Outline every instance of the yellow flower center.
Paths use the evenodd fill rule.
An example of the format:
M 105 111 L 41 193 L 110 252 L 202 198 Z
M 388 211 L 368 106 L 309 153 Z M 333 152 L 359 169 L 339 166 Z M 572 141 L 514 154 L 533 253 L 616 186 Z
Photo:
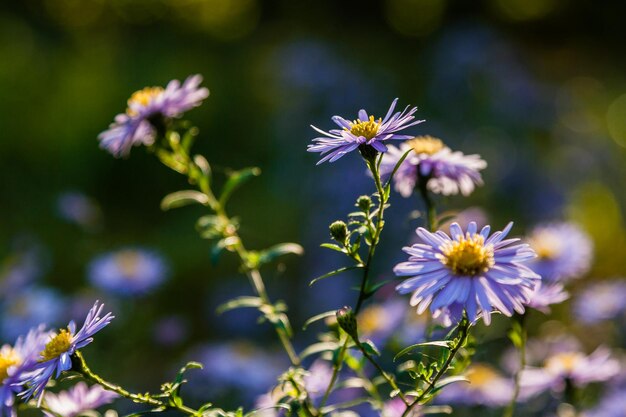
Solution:
M 124 251 L 116 255 L 115 259 L 118 266 L 123 275 L 127 278 L 133 278 L 137 275 L 138 269 L 140 262 L 140 255 L 136 251 L 128 250 L 129 251 Z
M 419 136 L 406 142 L 417 154 L 423 154 L 432 155 L 438 152 L 444 148 L 444 143 L 440 139 L 434 138 L 430 136 Z
M 467 370 L 466 375 L 468 379 L 470 384 L 474 386 L 482 386 L 498 378 L 499 378 L 499 374 L 491 367 L 487 365 L 481 364 L 474 364 Z
M 358 319 L 358 329 L 365 334 L 370 334 L 384 327 L 387 315 L 386 311 L 380 306 L 371 306 L 362 312 Z
M 470 235 L 468 232 L 465 236 L 461 236 L 459 240 L 454 240 L 443 245 L 442 250 L 443 255 L 441 261 L 445 265 L 456 275 L 473 276 L 486 271 L 494 265 L 494 258 L 492 245 L 485 246 L 483 236 L 479 234 Z
M 21 364 L 21 359 L 15 350 L 11 348 L 6 349 L 2 349 L 0 353 L 0 384 L 8 377 L 8 369 L 12 366 Z
M 133 105 L 147 106 L 150 102 L 164 91 L 162 87 L 147 87 L 143 89 L 133 93 L 128 101 L 128 105 L 127 114 L 132 116 L 136 115 L 136 111 L 131 109 Z
M 380 127 L 382 123 L 382 119 L 375 120 L 374 116 L 370 116 L 368 120 L 362 122 L 359 118 L 351 123 L 350 132 L 356 136 L 360 136 L 364 137 L 369 140 L 376 136 Z
M 59 333 L 50 340 L 46 345 L 44 349 L 41 353 L 42 361 L 46 361 L 57 358 L 64 353 L 68 351 L 71 345 L 72 335 L 69 329 L 61 329 Z
M 557 237 L 550 233 L 543 231 L 541 231 L 534 234 L 529 240 L 530 245 L 536 252 L 539 259 L 547 260 L 556 258 L 561 252 L 561 242 Z
M 550 371 L 555 373 L 559 373 L 563 372 L 570 373 L 574 370 L 577 364 L 583 359 L 583 355 L 578 352 L 565 352 L 554 355 L 546 360 L 545 367 Z

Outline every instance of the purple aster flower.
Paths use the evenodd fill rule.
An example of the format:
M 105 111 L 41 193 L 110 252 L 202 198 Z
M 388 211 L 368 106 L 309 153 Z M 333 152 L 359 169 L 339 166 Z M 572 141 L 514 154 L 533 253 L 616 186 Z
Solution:
M 24 374 L 31 371 L 38 364 L 39 354 L 49 339 L 49 333 L 45 332 L 42 326 L 28 332 L 27 337 L 19 337 L 14 346 L 5 345 L 0 348 L 0 417 L 17 417 L 15 409 L 16 395 L 23 390 L 23 385 L 20 381 Z
M 202 78 L 199 74 L 187 78 L 182 84 L 177 80 L 170 81 L 165 89 L 158 87 L 147 87 L 134 93 L 128 101 L 128 107 L 125 113 L 118 114 L 109 129 L 99 134 L 100 146 L 117 157 L 128 155 L 133 145 L 151 145 L 156 137 L 156 129 L 154 125 L 155 118 L 174 118 L 179 117 L 185 112 L 200 105 L 209 94 L 208 88 L 199 88 Z
M 72 320 L 66 329 L 62 329 L 52 335 L 39 356 L 39 363 L 34 371 L 24 376 L 21 382 L 30 386 L 28 389 L 20 394 L 26 399 L 33 396 L 41 402 L 43 390 L 53 376 L 57 378 L 64 371 L 71 369 L 72 365 L 71 357 L 75 352 L 91 343 L 94 335 L 110 323 L 114 316 L 109 312 L 100 318 L 104 305 L 96 301 L 88 313 L 84 323 L 80 330 L 76 331 L 76 323 Z
M 46 408 L 50 411 L 44 410 L 44 414 L 49 417 L 55 417 L 58 415 L 65 417 L 78 417 L 96 409 L 103 405 L 111 403 L 114 399 L 118 397 L 118 394 L 106 390 L 97 384 L 89 388 L 86 383 L 81 381 L 68 390 L 57 394 L 47 393 L 44 395 Z
M 52 289 L 33 286 L 21 289 L 19 293 L 15 293 L 4 303 L 0 304 L 0 333 L 5 340 L 16 339 L 19 335 L 24 334 L 30 329 L 44 323 L 55 323 L 62 318 L 64 302 L 62 296 L 56 291 Z
M 542 276 L 544 280 L 552 282 L 559 281 L 563 282 L 580 277 L 588 271 L 591 265 L 593 253 L 593 246 L 590 237 L 576 225 L 571 223 L 551 223 L 537 226 L 530 234 L 528 242 L 537 253 L 537 257 L 530 266 L 535 272 Z
M 568 380 L 577 387 L 583 387 L 593 382 L 607 381 L 620 374 L 620 364 L 616 359 L 612 358 L 610 350 L 604 347 L 600 347 L 588 356 L 579 351 L 567 350 L 553 354 L 545 359 L 543 366 L 539 368 L 529 367 L 523 370 L 520 375 L 520 382 L 522 397 L 526 398 L 536 395 L 549 389 L 555 392 L 562 392 L 565 388 Z
M 530 300 L 527 305 L 548 315 L 551 311 L 549 306 L 553 304 L 558 304 L 568 299 L 569 298 L 569 294 L 560 283 L 547 284 L 539 282 L 530 296 Z
M 136 248 L 127 248 L 104 254 L 94 259 L 89 265 L 88 276 L 91 283 L 98 288 L 108 292 L 124 296 L 137 296 L 145 294 L 156 288 L 165 280 L 168 269 L 162 257 L 154 251 Z
M 607 281 L 594 284 L 588 287 L 578 294 L 574 304 L 574 311 L 578 319 L 585 323 L 590 324 L 612 319 L 626 311 L 626 280 L 622 279 L 621 280 Z
M 495 369 L 489 365 L 480 363 L 474 363 L 465 371 L 464 376 L 468 379 L 469 383 L 461 382 L 455 383 L 446 387 L 438 397 L 441 401 L 446 402 L 469 405 L 483 405 L 493 407 L 504 406 L 509 402 L 513 394 L 513 385 L 511 380 L 503 376 Z
M 307 151 L 312 152 L 318 152 L 325 156 L 317 163 L 318 165 L 326 161 L 333 162 L 350 152 L 362 146 L 369 146 L 379 152 L 387 152 L 387 147 L 383 142 L 389 140 L 398 140 L 411 139 L 411 135 L 401 135 L 396 132 L 418 124 L 425 120 L 415 120 L 413 114 L 417 111 L 416 107 L 407 106 L 403 111 L 393 113 L 398 99 L 396 98 L 392 103 L 385 117 L 377 120 L 363 109 L 359 111 L 357 119 L 351 122 L 340 116 L 333 116 L 332 120 L 341 129 L 332 129 L 326 132 L 314 126 L 312 128 L 324 136 L 313 139 L 314 144 L 309 145 Z
M 424 178 L 427 182 L 428 189 L 434 193 L 445 195 L 452 195 L 460 193 L 467 197 L 474 189 L 476 185 L 483 185 L 479 171 L 487 167 L 487 163 L 477 155 L 465 155 L 458 151 L 453 151 L 440 140 L 429 136 L 420 136 L 401 144 L 399 148 L 390 146 L 381 164 L 381 173 L 383 177 L 391 175 L 397 163 L 407 151 L 414 150 L 405 159 L 400 166 L 394 176 L 394 189 L 405 197 L 409 197 L 413 192 L 417 184 L 418 177 Z
M 396 275 L 409 277 L 395 288 L 402 294 L 412 292 L 411 305 L 416 307 L 419 315 L 429 307 L 434 316 L 448 315 L 455 320 L 460 320 L 464 310 L 471 323 L 481 316 L 486 325 L 490 323 L 490 313 L 495 310 L 511 317 L 514 311 L 524 313 L 524 307 L 540 277 L 522 264 L 536 255 L 527 244 L 515 244 L 519 239 L 504 239 L 510 231 L 513 224 L 509 223 L 503 231 L 497 231 L 490 236 L 490 226 L 485 226 L 479 233 L 475 222 L 471 222 L 464 233 L 460 226 L 454 222 L 450 227 L 451 237 L 441 231 L 432 233 L 421 227 L 417 229 L 416 233 L 423 243 L 403 248 L 403 251 L 410 255 L 408 262 L 399 263 L 394 269 Z

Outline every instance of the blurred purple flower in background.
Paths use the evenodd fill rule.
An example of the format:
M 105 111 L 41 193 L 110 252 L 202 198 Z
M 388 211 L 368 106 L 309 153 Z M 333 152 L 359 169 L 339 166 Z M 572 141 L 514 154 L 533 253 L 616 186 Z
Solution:
M 626 311 L 626 280 L 622 279 L 616 279 L 616 280 L 601 282 L 590 285 L 578 293 L 573 306 L 574 312 L 577 318 L 581 321 L 588 324 L 593 324 L 601 321 L 613 319 Z
M 359 111 L 357 119 L 351 122 L 340 116 L 333 116 L 331 120 L 342 129 L 333 129 L 327 132 L 312 126 L 315 131 L 325 136 L 312 139 L 314 143 L 307 147 L 308 152 L 318 152 L 325 156 L 319 160 L 318 164 L 328 161 L 334 162 L 346 154 L 355 150 L 362 145 L 369 145 L 379 152 L 387 152 L 387 147 L 383 142 L 387 140 L 398 140 L 409 139 L 413 136 L 396 134 L 400 131 L 423 122 L 425 120 L 415 120 L 413 114 L 417 111 L 416 107 L 411 108 L 407 107 L 401 112 L 393 113 L 398 99 L 396 98 L 392 103 L 385 117 L 377 120 L 363 109 Z
M 42 273 L 41 258 L 41 252 L 36 248 L 26 248 L 25 250 L 17 251 L 11 255 L 3 259 L 0 265 L 0 301 L 10 294 L 14 295 L 16 291 L 19 291 L 25 287 L 32 284 L 39 279 Z
M 593 253 L 593 246 L 590 237 L 578 226 L 572 223 L 551 223 L 536 226 L 530 234 L 527 241 L 537 254 L 537 258 L 530 264 L 531 268 L 545 280 L 551 282 L 559 281 L 565 282 L 571 279 L 579 278 L 587 272 L 591 265 Z
M 620 363 L 612 357 L 610 349 L 603 347 L 598 347 L 591 355 L 586 355 L 580 351 L 566 350 L 553 354 L 546 358 L 542 368 L 529 367 L 521 371 L 520 382 L 522 398 L 527 398 L 549 390 L 556 392 L 561 392 L 565 389 L 567 380 L 579 388 L 594 382 L 601 382 L 610 380 L 620 373 Z
M 317 360 L 308 368 L 308 374 L 304 376 L 304 386 L 312 399 L 317 399 L 323 396 L 331 380 L 333 372 L 333 369 L 329 362 L 322 360 Z
M 460 193 L 466 196 L 472 192 L 476 185 L 482 185 L 482 178 L 479 171 L 487 167 L 487 163 L 477 155 L 465 155 L 458 151 L 454 152 L 439 139 L 428 136 L 420 136 L 401 144 L 398 148 L 390 146 L 382 161 L 381 168 L 381 176 L 386 177 L 390 176 L 398 162 L 407 151 L 413 150 L 403 161 L 394 176 L 394 189 L 404 197 L 409 197 L 413 192 L 418 182 L 418 175 L 426 179 L 428 189 L 433 193 L 445 195 L 452 195 Z
M 418 228 L 416 232 L 423 243 L 403 248 L 403 251 L 410 255 L 409 261 L 398 264 L 394 269 L 395 275 L 412 277 L 399 284 L 396 288 L 401 294 L 412 292 L 411 305 L 416 306 L 419 315 L 429 307 L 434 316 L 449 315 L 452 320 L 460 320 L 463 310 L 467 312 L 468 319 L 473 322 L 481 316 L 486 324 L 490 323 L 490 314 L 495 309 L 510 317 L 515 310 L 521 314 L 540 277 L 522 264 L 535 256 L 534 251 L 526 244 L 514 244 L 520 239 L 511 239 L 503 240 L 512 228 L 512 222 L 502 231 L 498 231 L 489 236 L 491 227 L 485 226 L 479 233 L 476 224 L 471 222 L 465 234 L 458 224 L 453 223 L 450 228 L 451 237 L 441 231 L 432 233 L 423 228 Z
M 539 282 L 530 296 L 530 300 L 528 306 L 540 311 L 545 314 L 549 314 L 551 312 L 550 305 L 554 304 L 558 304 L 568 299 L 570 295 L 564 288 L 562 284 L 558 283 L 546 284 L 542 282 Z
M 438 398 L 439 402 L 446 402 L 469 405 L 483 405 L 493 407 L 498 407 L 506 405 L 511 399 L 513 392 L 513 385 L 511 380 L 502 375 L 495 369 L 491 366 L 483 363 L 474 363 L 468 367 L 463 375 L 468 379 L 468 382 L 461 381 L 451 384 L 442 391 Z
M 60 216 L 68 222 L 76 224 L 85 229 L 91 231 L 95 230 L 101 225 L 102 217 L 102 213 L 98 204 L 92 199 L 82 193 L 73 191 L 69 191 L 59 195 L 57 201 L 57 210 Z
M 357 317 L 359 334 L 362 338 L 371 340 L 375 345 L 380 346 L 384 345 L 388 339 L 399 327 L 405 318 L 407 311 L 406 312 L 405 302 L 400 298 L 390 299 L 380 304 L 373 304 L 366 307 Z
M 85 415 L 103 405 L 111 403 L 119 395 L 113 392 L 108 391 L 98 385 L 88 386 L 85 382 L 81 381 L 66 391 L 59 392 L 58 394 L 46 393 L 44 397 L 44 402 L 46 407 L 49 411 L 43 410 L 45 415 L 49 417 L 55 417 L 59 415 L 65 417 L 76 417 Z
M 154 324 L 153 333 L 154 340 L 162 346 L 171 347 L 178 345 L 185 341 L 189 334 L 189 325 L 187 321 L 184 317 L 176 315 L 171 315 L 160 319 Z
M 20 382 L 24 373 L 32 371 L 33 366 L 35 366 L 40 358 L 40 353 L 49 339 L 50 335 L 42 326 L 30 330 L 25 337 L 21 336 L 16 341 L 14 346 L 4 345 L 0 348 L 0 417 L 17 417 L 17 413 L 14 407 L 16 394 L 23 390 L 23 384 Z
M 181 85 L 177 79 L 169 82 L 165 89 L 158 87 L 147 87 L 134 93 L 128 101 L 128 107 L 125 113 L 118 114 L 109 129 L 99 134 L 100 146 L 117 157 L 128 155 L 132 146 L 141 145 L 151 145 L 156 137 L 155 118 L 161 117 L 170 118 L 180 117 L 184 112 L 200 105 L 209 94 L 209 90 L 203 87 L 198 88 L 203 78 L 199 75 L 189 76 Z
M 168 269 L 164 259 L 155 251 L 139 248 L 126 248 L 98 256 L 91 262 L 88 268 L 88 277 L 91 284 L 100 289 L 116 295 L 127 296 L 141 296 L 155 289 L 165 280 Z
M 62 317 L 64 306 L 64 298 L 56 291 L 52 289 L 40 287 L 27 287 L 16 293 L 12 293 L 6 302 L 0 304 L 0 334 L 4 340 L 10 340 L 26 333 L 32 328 L 44 323 L 57 323 Z

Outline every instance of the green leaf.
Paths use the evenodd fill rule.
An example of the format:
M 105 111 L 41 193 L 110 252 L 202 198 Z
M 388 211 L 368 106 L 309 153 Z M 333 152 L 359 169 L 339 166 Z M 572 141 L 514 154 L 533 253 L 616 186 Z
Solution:
M 318 277 L 312 280 L 309 284 L 311 286 L 317 282 L 324 279 L 341 273 L 350 270 L 362 268 L 364 267 L 361 265 L 354 265 L 356 266 L 343 267 Z
M 380 352 L 379 351 L 371 340 L 366 340 L 362 342 L 361 341 L 361 345 L 365 351 L 371 355 L 380 356 Z
M 336 312 L 336 310 L 333 310 L 322 313 L 321 313 L 310 318 L 303 324 L 303 330 L 306 330 L 307 327 L 313 323 L 326 318 L 335 316 Z
M 300 353 L 299 357 L 303 359 L 311 355 L 323 352 L 330 351 L 334 351 L 338 346 L 336 342 L 320 342 L 311 345 L 306 348 Z
M 227 311 L 238 308 L 252 308 L 250 307 L 258 308 L 263 305 L 263 301 L 259 297 L 251 296 L 241 296 L 225 303 L 221 305 L 217 308 L 217 313 L 221 314 Z
M 445 349 L 450 350 L 450 346 L 448 341 L 430 341 L 432 342 L 427 342 L 415 344 L 407 347 L 402 350 L 394 357 L 394 361 L 400 357 L 418 348 L 431 346 L 440 347 Z
M 224 186 L 222 192 L 220 196 L 219 201 L 222 206 L 226 203 L 234 191 L 244 183 L 253 177 L 260 175 L 261 171 L 258 167 L 250 167 L 230 173 L 229 177 Z
M 207 205 L 209 201 L 207 196 L 203 193 L 193 190 L 182 190 L 167 195 L 162 199 L 161 204 L 161 210 L 167 210 L 184 206 L 192 204 L 196 204 Z
M 453 384 L 451 383 L 461 382 L 459 381 L 469 382 L 468 378 L 464 376 L 450 376 L 452 377 L 447 377 L 440 380 L 436 383 L 432 391 L 431 392 L 433 395 L 448 385 Z
M 270 262 L 275 259 L 283 255 L 290 254 L 301 255 L 305 252 L 301 245 L 294 243 L 282 243 L 271 247 L 271 248 L 261 251 L 259 255 L 258 262 L 262 264 Z
M 345 249 L 335 244 L 329 243 L 324 243 L 319 246 L 321 247 L 333 250 L 344 253 L 347 251 Z

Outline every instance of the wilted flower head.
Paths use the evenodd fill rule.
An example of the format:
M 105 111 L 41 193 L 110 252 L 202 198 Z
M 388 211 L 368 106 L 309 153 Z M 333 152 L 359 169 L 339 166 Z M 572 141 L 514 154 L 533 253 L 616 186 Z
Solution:
M 164 90 L 162 87 L 147 87 L 134 93 L 128 101 L 126 113 L 118 114 L 109 129 L 99 134 L 100 146 L 110 152 L 116 157 L 128 155 L 133 145 L 149 145 L 153 143 L 156 137 L 156 128 L 155 123 L 160 123 L 162 118 L 169 119 L 179 117 L 185 112 L 200 105 L 209 94 L 208 88 L 199 88 L 202 78 L 199 74 L 187 78 L 182 84 L 177 80 L 170 81 Z
M 574 311 L 577 318 L 583 322 L 590 324 L 612 319 L 626 311 L 626 280 L 622 279 L 621 280 L 607 281 L 594 284 L 588 287 L 579 293 L 574 304 Z
M 41 400 L 41 394 L 52 377 L 56 378 L 64 371 L 71 369 L 72 365 L 71 357 L 76 351 L 90 344 L 93 340 L 93 335 L 108 325 L 114 317 L 110 312 L 100 318 L 104 305 L 96 301 L 88 313 L 83 325 L 77 332 L 76 325 L 72 320 L 66 329 L 62 329 L 50 336 L 49 340 L 39 355 L 39 363 L 34 371 L 30 373 L 20 381 L 30 387 L 21 394 L 26 400 L 32 396 Z
M 20 382 L 23 375 L 32 370 L 39 360 L 39 353 L 44 347 L 49 336 L 41 326 L 28 332 L 27 336 L 18 338 L 14 346 L 6 345 L 0 347 L 0 417 L 16 417 L 17 414 L 15 410 L 16 394 L 23 390 L 23 384 Z
M 512 227 L 512 222 L 502 231 L 497 231 L 490 236 L 490 226 L 485 226 L 479 233 L 475 222 L 471 222 L 465 233 L 456 222 L 450 226 L 451 237 L 441 231 L 432 233 L 423 228 L 418 228 L 416 232 L 423 243 L 403 248 L 403 251 L 410 255 L 408 262 L 399 263 L 394 269 L 395 275 L 411 277 L 395 287 L 402 294 L 412 292 L 411 305 L 416 307 L 419 315 L 429 307 L 434 316 L 447 315 L 456 320 L 460 319 L 464 310 L 471 322 L 482 316 L 486 324 L 490 324 L 490 314 L 494 309 L 510 317 L 516 311 L 523 314 L 524 307 L 540 277 L 522 264 L 535 256 L 534 251 L 526 244 L 515 244 L 519 239 L 504 239 Z
M 45 416 L 54 417 L 58 415 L 65 417 L 76 417 L 81 416 L 90 411 L 92 411 L 103 405 L 111 403 L 119 395 L 113 392 L 108 391 L 98 385 L 88 387 L 86 383 L 81 381 L 68 390 L 56 394 L 46 393 L 44 397 L 45 404 L 48 411 L 44 410 Z
M 547 284 L 542 282 L 539 282 L 530 296 L 530 300 L 527 305 L 532 308 L 539 310 L 545 314 L 549 314 L 551 310 L 549 305 L 558 304 L 568 299 L 569 298 L 569 294 L 560 283 Z
M 387 147 L 383 142 L 389 140 L 397 140 L 410 139 L 411 135 L 401 135 L 396 132 L 400 131 L 423 122 L 425 120 L 415 120 L 414 114 L 417 110 L 416 106 L 412 108 L 408 106 L 401 112 L 394 112 L 396 104 L 398 99 L 394 99 L 385 117 L 376 119 L 373 115 L 369 115 L 364 109 L 360 110 L 357 119 L 353 121 L 347 120 L 340 116 L 333 116 L 331 120 L 341 128 L 326 132 L 312 125 L 312 129 L 325 136 L 312 139 L 314 143 L 309 145 L 307 151 L 312 152 L 317 152 L 325 156 L 317 163 L 320 164 L 327 161 L 334 162 L 346 154 L 357 149 L 365 150 L 368 146 L 379 152 L 387 152 Z
M 537 254 L 537 258 L 529 266 L 545 280 L 550 281 L 565 281 L 580 277 L 588 271 L 591 265 L 593 248 L 591 238 L 576 225 L 572 223 L 551 223 L 537 226 L 530 234 L 528 242 Z
M 563 392 L 568 380 L 576 386 L 581 387 L 593 382 L 600 382 L 609 380 L 618 375 L 620 371 L 620 364 L 616 359 L 612 358 L 610 350 L 601 346 L 588 356 L 579 351 L 567 350 L 553 354 L 545 359 L 543 367 L 539 368 L 528 367 L 521 372 L 520 377 L 521 393 L 525 397 L 536 395 L 549 389 L 555 392 Z
M 465 155 L 458 151 L 453 151 L 440 140 L 429 136 L 420 136 L 401 144 L 399 148 L 390 146 L 382 161 L 381 168 L 382 177 L 391 175 L 396 165 L 405 153 L 412 150 L 401 164 L 394 176 L 394 189 L 405 197 L 410 197 L 417 184 L 418 178 L 422 178 L 427 184 L 428 189 L 434 193 L 445 195 L 451 195 L 460 193 L 466 196 L 472 192 L 476 185 L 482 185 L 482 178 L 479 171 L 487 167 L 487 163 L 477 155 Z
M 459 382 L 449 385 L 441 393 L 439 397 L 442 401 L 446 402 L 470 405 L 484 405 L 493 407 L 502 406 L 509 402 L 513 393 L 513 385 L 511 380 L 503 376 L 495 369 L 489 365 L 481 363 L 474 363 L 465 371 L 464 375 L 468 380 L 468 382 Z
M 167 267 L 162 257 L 154 251 L 136 248 L 127 248 L 104 254 L 94 259 L 89 266 L 88 276 L 91 283 L 98 288 L 116 294 L 126 296 L 138 296 L 147 293 L 155 288 L 164 281 L 167 273 Z

